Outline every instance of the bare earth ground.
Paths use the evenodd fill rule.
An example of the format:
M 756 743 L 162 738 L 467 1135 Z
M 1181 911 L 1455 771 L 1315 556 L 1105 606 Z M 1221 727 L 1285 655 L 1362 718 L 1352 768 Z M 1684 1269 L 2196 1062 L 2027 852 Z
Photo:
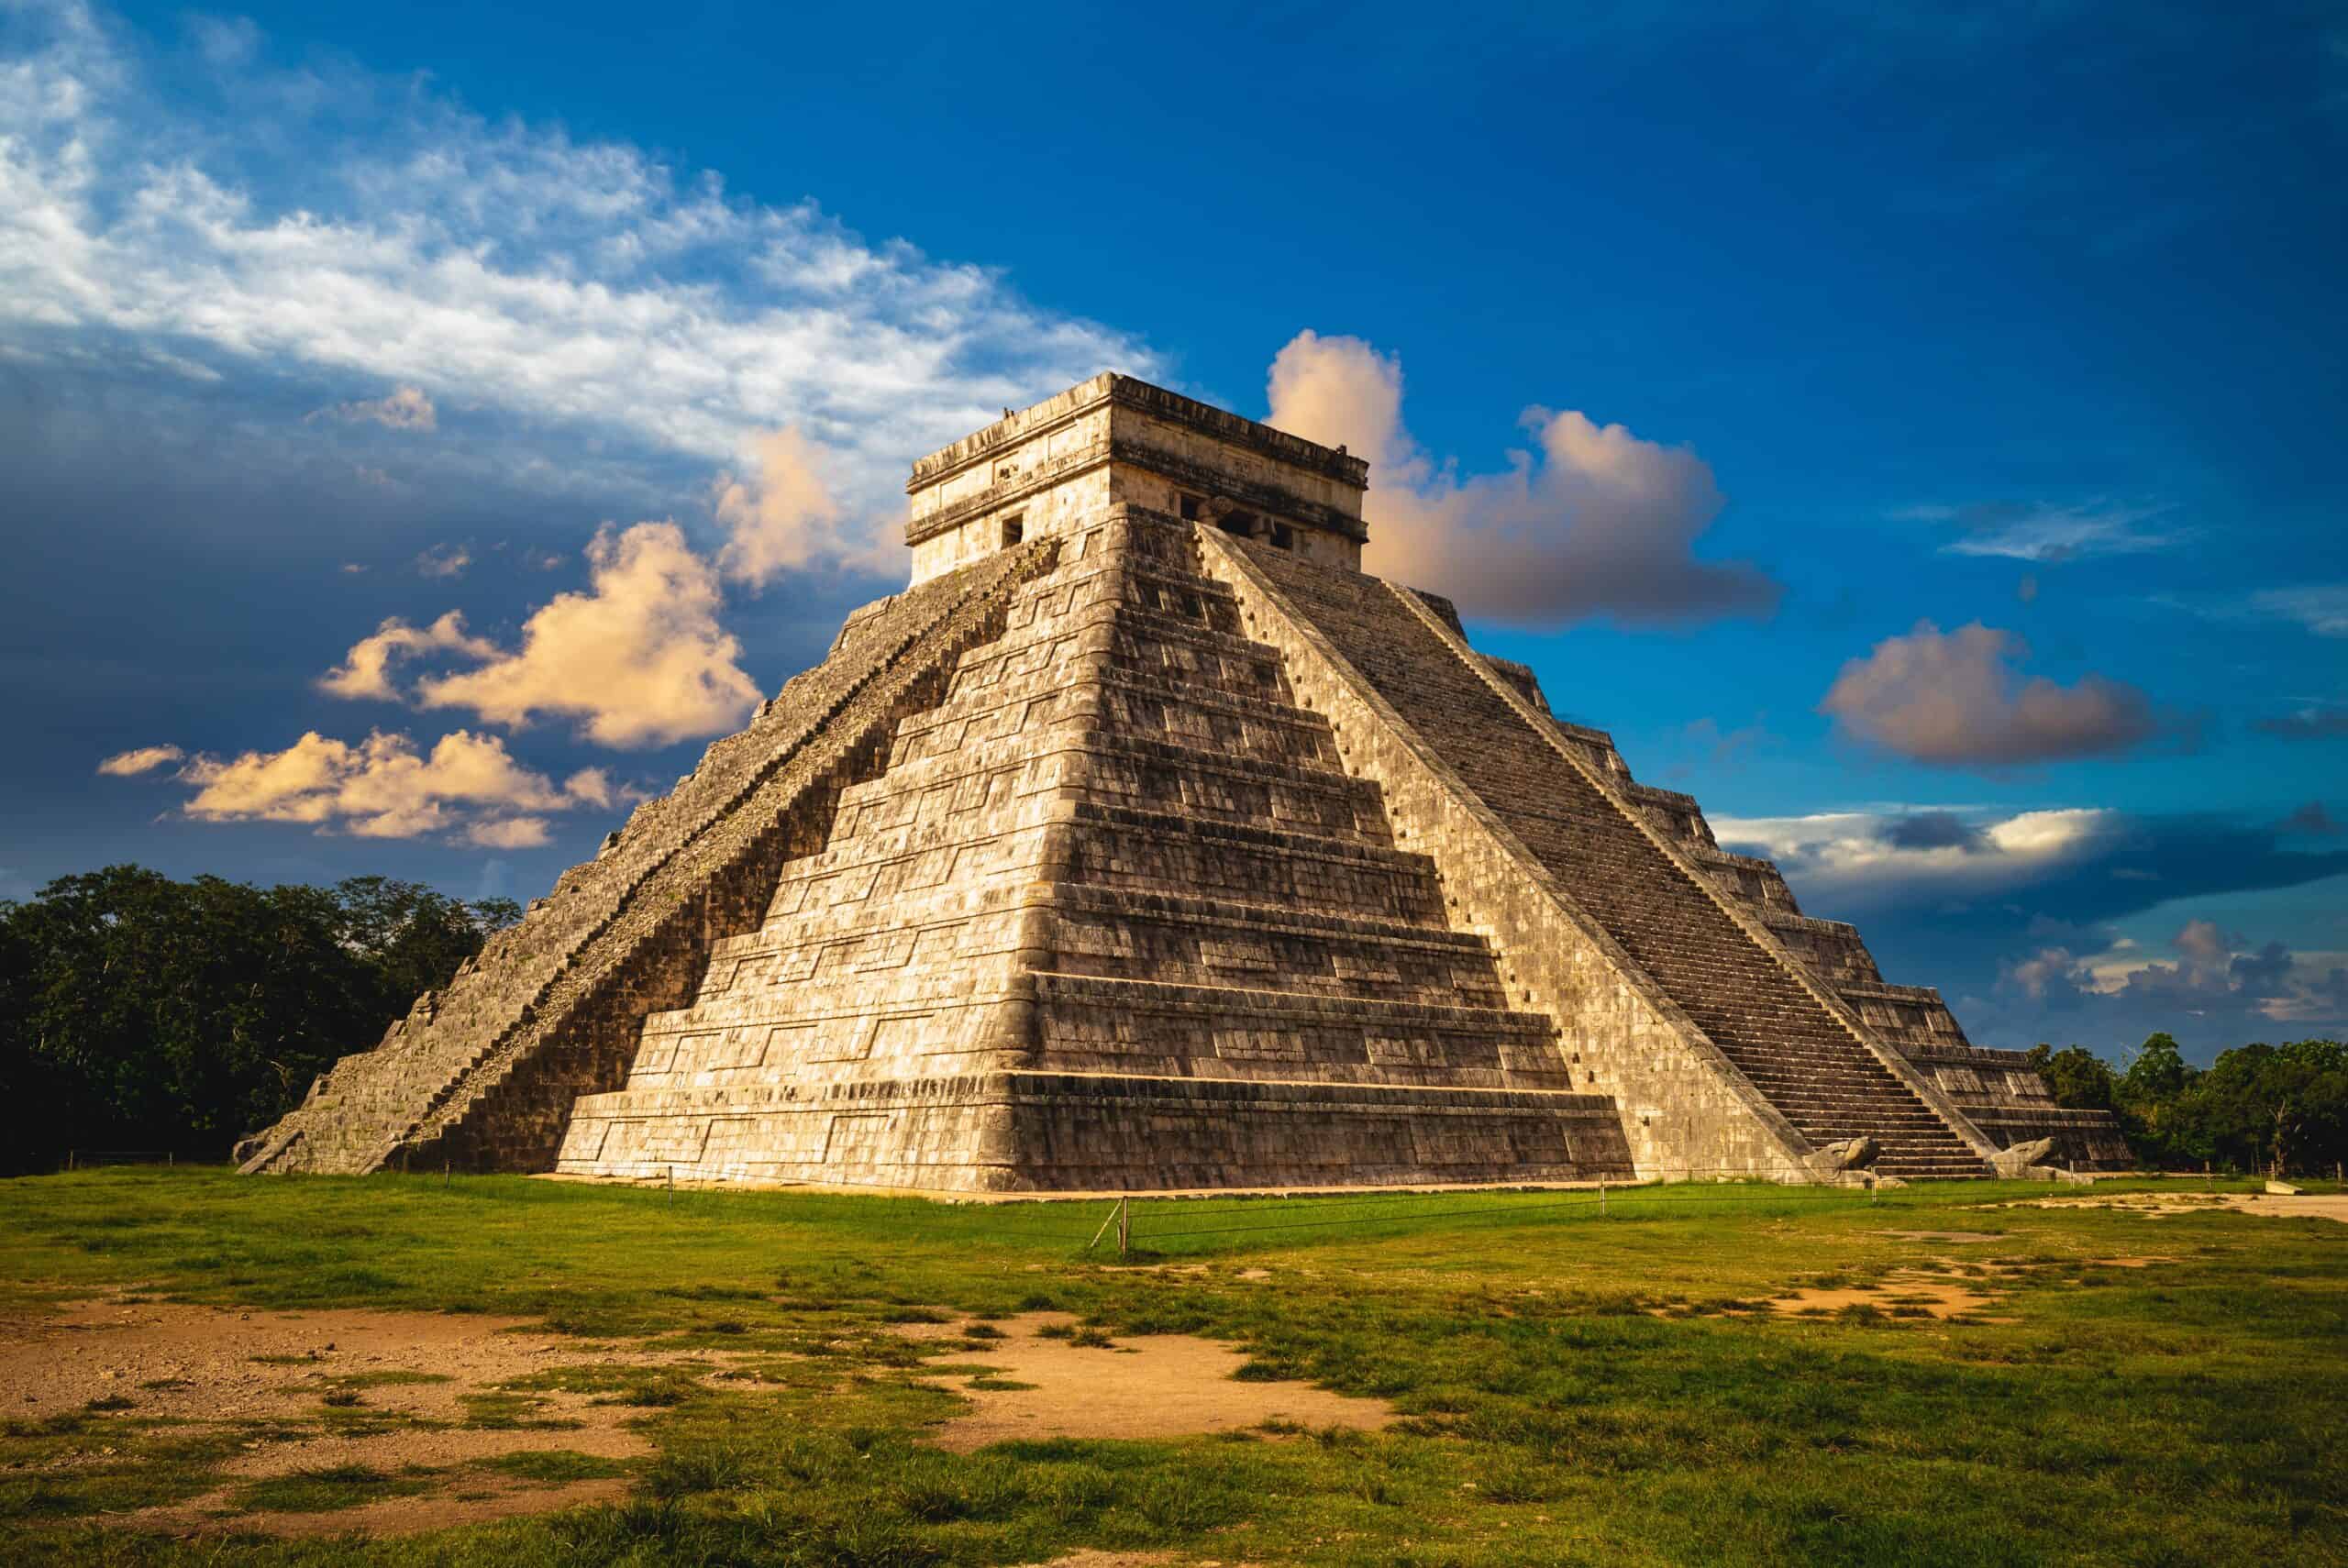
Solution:
M 411 1466 L 445 1467 L 515 1453 L 560 1452 L 617 1460 L 644 1456 L 650 1447 L 630 1424 L 641 1412 L 580 1394 L 548 1391 L 532 1395 L 527 1427 L 468 1428 L 466 1397 L 483 1395 L 512 1380 L 566 1365 L 670 1365 L 691 1359 L 526 1331 L 525 1320 L 421 1313 L 236 1310 L 143 1301 L 134 1297 L 74 1304 L 56 1314 L 0 1320 L 0 1411 L 19 1418 L 73 1410 L 95 1401 L 126 1400 L 138 1414 L 200 1427 L 260 1421 L 305 1421 L 330 1409 L 328 1395 L 359 1400 L 343 1408 L 360 1422 L 394 1421 L 384 1430 L 337 1434 L 305 1427 L 251 1439 L 224 1468 L 233 1485 L 170 1507 L 141 1510 L 126 1521 L 151 1528 L 201 1528 L 216 1520 L 237 1484 L 354 1464 L 391 1473 Z M 463 1492 L 394 1497 L 326 1513 L 238 1512 L 235 1529 L 288 1534 L 347 1531 L 404 1532 L 572 1506 L 623 1495 L 627 1483 L 616 1478 L 537 1485 L 494 1474 L 469 1479 Z
M 956 1387 L 974 1403 L 972 1409 L 934 1429 L 938 1446 L 962 1453 L 1002 1441 L 1066 1438 L 1091 1440 L 1147 1439 L 1250 1430 L 1276 1421 L 1311 1430 L 1375 1430 L 1390 1423 L 1396 1413 L 1384 1401 L 1347 1397 L 1301 1383 L 1239 1381 L 1234 1375 L 1248 1358 L 1226 1344 L 1188 1335 L 1125 1336 L 1108 1345 L 1081 1345 L 1043 1334 L 1045 1328 L 1074 1329 L 1075 1315 L 1039 1311 L 1000 1321 L 1004 1339 L 953 1359 L 990 1369 Z M 959 1331 L 939 1326 L 906 1325 L 903 1331 L 916 1338 L 947 1337 Z M 989 1388 L 990 1382 L 1030 1386 Z
M 2132 1194 L 2096 1198 L 2052 1198 L 2027 1201 L 2033 1207 L 2056 1208 L 2081 1206 L 2132 1209 L 2155 1216 L 2206 1211 L 2216 1207 L 2269 1218 L 2320 1218 L 2348 1223 L 2348 1194 L 2302 1194 L 2289 1197 L 2261 1194 Z
M 223 1528 L 282 1535 L 408 1533 L 615 1498 L 629 1490 L 626 1478 L 538 1483 L 495 1473 L 466 1477 L 457 1491 L 437 1490 L 315 1512 L 234 1508 L 236 1490 L 253 1481 L 357 1465 L 393 1475 L 414 1466 L 440 1470 L 529 1452 L 630 1460 L 652 1452 L 637 1425 L 644 1412 L 587 1394 L 541 1388 L 529 1395 L 526 1426 L 468 1426 L 470 1397 L 511 1396 L 505 1386 L 560 1368 L 660 1367 L 733 1377 L 725 1353 L 648 1351 L 535 1331 L 523 1319 L 357 1310 L 267 1311 L 168 1304 L 130 1296 L 73 1304 L 52 1315 L 0 1319 L 0 1412 L 31 1417 L 125 1399 L 141 1418 L 202 1425 L 316 1419 L 331 1396 L 359 1397 L 340 1413 L 396 1423 L 339 1435 L 305 1427 L 252 1439 L 224 1468 L 230 1484 L 181 1504 L 136 1511 L 124 1522 L 182 1532 Z M 1306 1430 L 1379 1430 L 1394 1418 L 1390 1406 L 1298 1384 L 1235 1380 L 1246 1356 L 1217 1342 L 1176 1334 L 1127 1337 L 1108 1345 L 1070 1343 L 1075 1315 L 1038 1311 L 1002 1320 L 982 1348 L 946 1352 L 968 1412 L 932 1430 L 938 1446 L 960 1453 L 1008 1439 L 1147 1439 L 1246 1430 L 1281 1421 Z M 963 1330 L 944 1324 L 903 1324 L 897 1331 L 912 1340 L 961 1340 Z

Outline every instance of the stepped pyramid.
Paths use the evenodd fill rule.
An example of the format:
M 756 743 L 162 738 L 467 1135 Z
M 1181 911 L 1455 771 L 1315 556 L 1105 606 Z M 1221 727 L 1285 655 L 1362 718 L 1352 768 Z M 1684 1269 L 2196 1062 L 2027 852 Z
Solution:
M 2046 1136 L 2082 1167 L 2127 1159 L 2108 1115 L 2058 1110 L 2021 1055 L 1972 1047 L 1934 990 L 1887 984 L 1852 927 L 1804 916 L 1771 863 L 1721 851 L 1692 798 L 1636 784 L 1606 734 L 1555 719 L 1529 670 L 1475 653 L 1447 602 L 1361 574 L 1363 462 L 1126 377 L 1102 375 L 919 461 L 909 484 L 914 585 L 850 616 L 825 663 L 797 677 L 663 800 L 647 805 L 373 1050 L 342 1059 L 287 1118 L 238 1150 L 243 1170 L 362 1172 L 405 1165 L 1003 1191 L 1520 1182 L 1741 1173 L 1799 1181 L 1831 1174 L 1828 1146 L 1865 1136 L 1887 1176 L 1982 1176 L 1999 1149 Z

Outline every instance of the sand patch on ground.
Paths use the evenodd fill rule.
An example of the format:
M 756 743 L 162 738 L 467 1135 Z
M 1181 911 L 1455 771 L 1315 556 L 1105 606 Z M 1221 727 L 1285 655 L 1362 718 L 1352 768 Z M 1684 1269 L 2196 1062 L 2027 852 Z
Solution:
M 1779 1316 L 1815 1317 L 1837 1314 L 1849 1308 L 1865 1307 L 1888 1316 L 1947 1320 L 1960 1316 L 1983 1321 L 2003 1322 L 2012 1319 L 1977 1317 L 1983 1308 L 1992 1305 L 1998 1297 L 1989 1290 L 1924 1270 L 1900 1268 L 1877 1286 L 1799 1289 L 1770 1300 L 1769 1309 Z
M 390 1474 L 415 1466 L 445 1471 L 513 1454 L 559 1452 L 625 1461 L 650 1452 L 635 1424 L 646 1412 L 589 1394 L 543 1390 L 515 1397 L 501 1386 L 542 1373 L 581 1367 L 666 1367 L 725 1376 L 727 1355 L 705 1352 L 661 1352 L 530 1331 L 526 1319 L 425 1313 L 238 1309 L 118 1299 L 74 1304 L 59 1312 L 0 1319 L 0 1416 L 32 1421 L 127 1400 L 127 1408 L 88 1413 L 91 1421 L 174 1421 L 184 1433 L 222 1428 L 249 1436 L 221 1469 L 228 1484 L 203 1496 L 127 1516 L 124 1521 L 151 1529 L 230 1529 L 296 1535 L 356 1529 L 390 1534 L 549 1509 L 620 1495 L 625 1480 L 538 1482 L 477 1469 L 431 1478 L 430 1491 L 319 1513 L 224 1512 L 239 1485 L 307 1471 L 355 1465 Z M 467 1397 L 504 1394 L 513 1425 L 476 1426 Z
M 1887 1230 L 1876 1233 L 1905 1240 L 1930 1241 L 1958 1244 L 1996 1241 L 2004 1239 L 2000 1233 L 1944 1230 Z
M 1043 1331 L 1073 1328 L 1070 1314 L 1032 1313 L 994 1324 L 1004 1337 L 955 1357 L 958 1364 L 983 1365 L 985 1375 L 956 1376 L 950 1386 L 974 1407 L 934 1430 L 936 1442 L 951 1452 L 966 1452 L 1002 1441 L 1037 1439 L 1145 1440 L 1251 1429 L 1277 1419 L 1311 1429 L 1377 1430 L 1392 1421 L 1396 1412 L 1383 1400 L 1351 1397 L 1296 1382 L 1241 1381 L 1233 1375 L 1248 1361 L 1245 1353 L 1226 1344 L 1185 1334 L 1119 1337 L 1109 1346 L 1076 1344 Z M 936 1338 L 940 1325 L 905 1325 L 912 1338 Z
M 2348 1224 L 2348 1194 L 2305 1194 L 2287 1196 L 2262 1194 L 2203 1194 L 2192 1195 L 2135 1194 L 2094 1198 L 2049 1198 L 2024 1201 L 2006 1206 L 2047 1208 L 2092 1207 L 2133 1210 L 2154 1218 L 2180 1213 L 2205 1213 L 2219 1209 L 2271 1218 L 2320 1218 Z

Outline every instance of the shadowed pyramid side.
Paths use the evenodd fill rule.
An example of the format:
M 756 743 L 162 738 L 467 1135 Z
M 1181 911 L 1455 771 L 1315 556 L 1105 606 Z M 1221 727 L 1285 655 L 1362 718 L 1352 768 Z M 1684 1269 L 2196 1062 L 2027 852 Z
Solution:
M 619 1080 L 644 1013 L 691 996 L 713 939 L 755 923 L 781 863 L 823 832 L 838 790 L 898 716 L 937 686 L 962 651 L 997 629 L 1012 584 L 1049 562 L 1054 545 L 1042 541 L 925 583 L 850 617 L 825 662 L 792 679 L 744 732 L 714 744 L 672 794 L 639 808 L 594 860 L 567 872 L 518 925 L 496 935 L 441 994 L 426 993 L 375 1049 L 344 1058 L 316 1083 L 302 1106 L 238 1150 L 241 1170 L 365 1173 L 402 1160 L 472 1168 L 545 1168 L 551 1162 L 574 1096 Z

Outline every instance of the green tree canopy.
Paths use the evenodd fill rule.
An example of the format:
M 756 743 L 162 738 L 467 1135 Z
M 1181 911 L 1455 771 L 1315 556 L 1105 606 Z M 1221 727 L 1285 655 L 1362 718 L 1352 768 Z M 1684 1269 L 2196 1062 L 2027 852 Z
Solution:
M 0 1125 L 9 1132 L 5 1161 L 35 1169 L 69 1147 L 146 1148 L 212 1155 L 282 1113 L 337 1056 L 371 1046 L 421 990 L 443 986 L 493 930 L 516 916 L 511 903 L 471 905 L 414 884 L 361 877 L 327 889 L 284 885 L 265 889 L 207 876 L 182 883 L 138 866 L 119 866 L 53 881 L 30 901 L 0 903 Z

